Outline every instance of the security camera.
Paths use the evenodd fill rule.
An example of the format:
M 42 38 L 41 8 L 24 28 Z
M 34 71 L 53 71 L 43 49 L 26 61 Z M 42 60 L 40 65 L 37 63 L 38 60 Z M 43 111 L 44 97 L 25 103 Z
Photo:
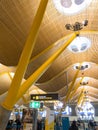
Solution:
M 84 20 L 83 23 L 84 26 L 87 26 L 88 24 L 88 20 Z

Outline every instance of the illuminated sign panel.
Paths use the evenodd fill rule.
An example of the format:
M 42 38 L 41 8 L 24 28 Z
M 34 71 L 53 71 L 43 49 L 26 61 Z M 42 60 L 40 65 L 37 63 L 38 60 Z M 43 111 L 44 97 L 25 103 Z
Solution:
M 50 94 L 31 94 L 31 100 L 39 101 L 52 100 L 58 100 L 58 94 L 56 93 L 50 93 L 52 94 L 48 93 Z
M 40 102 L 36 101 L 31 102 L 33 101 L 31 101 L 29 105 L 31 109 L 32 108 L 40 108 Z

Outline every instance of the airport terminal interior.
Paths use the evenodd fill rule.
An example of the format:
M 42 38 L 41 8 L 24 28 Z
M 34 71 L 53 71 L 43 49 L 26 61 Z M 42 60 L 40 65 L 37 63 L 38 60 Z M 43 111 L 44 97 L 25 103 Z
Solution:
M 0 0 L 0 130 L 98 130 L 98 0 Z

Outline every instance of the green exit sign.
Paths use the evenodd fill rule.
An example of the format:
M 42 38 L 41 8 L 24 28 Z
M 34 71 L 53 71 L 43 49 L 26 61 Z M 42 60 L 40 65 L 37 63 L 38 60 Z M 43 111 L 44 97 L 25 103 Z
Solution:
M 40 108 L 40 102 L 38 101 L 31 101 L 29 106 L 31 107 L 29 108 Z

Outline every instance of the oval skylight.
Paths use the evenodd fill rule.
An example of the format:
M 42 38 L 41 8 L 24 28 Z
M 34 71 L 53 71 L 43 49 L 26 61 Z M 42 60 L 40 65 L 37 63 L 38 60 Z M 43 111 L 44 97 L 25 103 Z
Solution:
M 77 13 L 78 13 L 84 9 L 88 7 L 92 0 L 53 0 L 55 6 L 57 10 L 61 13 L 68 15 L 73 15 Z
M 75 38 L 68 47 L 69 50 L 75 53 L 86 51 L 91 45 L 91 42 L 88 38 L 79 36 Z
M 84 62 L 82 63 L 77 63 L 73 65 L 73 69 L 77 70 L 77 69 L 81 70 L 85 70 L 90 68 L 90 66 L 89 62 Z

